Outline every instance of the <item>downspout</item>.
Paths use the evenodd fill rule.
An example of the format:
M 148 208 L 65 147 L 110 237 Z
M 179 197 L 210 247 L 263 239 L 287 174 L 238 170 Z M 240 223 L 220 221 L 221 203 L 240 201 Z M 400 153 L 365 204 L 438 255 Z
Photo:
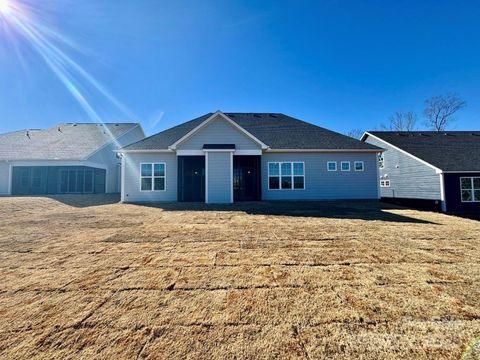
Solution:
M 440 181 L 441 200 L 441 208 L 442 212 L 446 212 L 447 210 L 446 198 L 445 194 L 445 190 L 444 173 L 442 172 L 439 173 Z
M 9 165 L 8 183 L 8 188 L 7 192 L 11 197 L 12 193 L 12 190 L 13 186 L 12 181 L 13 183 L 13 168 L 12 164 L 8 161 L 5 162 Z
M 120 187 L 121 195 L 121 202 L 124 203 L 125 201 L 125 176 L 126 170 L 125 172 L 126 164 L 126 154 L 122 154 L 121 163 L 121 177 L 120 175 L 121 181 Z

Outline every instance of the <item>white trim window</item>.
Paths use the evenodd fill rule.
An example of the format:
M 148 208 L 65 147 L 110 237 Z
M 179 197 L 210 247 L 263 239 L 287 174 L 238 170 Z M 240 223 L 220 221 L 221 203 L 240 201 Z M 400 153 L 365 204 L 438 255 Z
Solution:
M 328 172 L 332 172 L 337 171 L 337 162 L 335 161 L 328 161 L 327 164 L 327 170 Z
M 384 169 L 385 167 L 385 161 L 384 154 L 383 152 L 378 154 L 378 161 L 379 169 Z
M 341 170 L 342 172 L 346 172 L 350 171 L 350 162 L 348 161 L 342 161 L 341 164 Z
M 166 191 L 166 163 L 140 163 L 140 191 Z
M 480 177 L 460 177 L 461 197 L 461 202 L 480 202 Z
M 380 187 L 390 187 L 390 180 L 380 180 Z
M 357 172 L 363 172 L 364 170 L 364 162 L 362 161 L 355 161 L 354 164 L 354 170 Z
M 304 162 L 268 162 L 268 190 L 301 190 L 305 189 L 305 167 Z

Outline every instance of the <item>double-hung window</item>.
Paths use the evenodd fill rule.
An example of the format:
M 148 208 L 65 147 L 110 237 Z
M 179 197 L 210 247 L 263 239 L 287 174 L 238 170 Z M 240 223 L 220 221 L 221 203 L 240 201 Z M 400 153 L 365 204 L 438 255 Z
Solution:
M 480 177 L 460 177 L 461 191 L 461 202 L 480 202 Z
M 140 183 L 141 191 L 164 191 L 166 184 L 166 163 L 142 163 L 140 171 Z
M 305 189 L 305 171 L 303 162 L 269 162 L 268 165 L 269 189 L 272 190 L 301 189 Z

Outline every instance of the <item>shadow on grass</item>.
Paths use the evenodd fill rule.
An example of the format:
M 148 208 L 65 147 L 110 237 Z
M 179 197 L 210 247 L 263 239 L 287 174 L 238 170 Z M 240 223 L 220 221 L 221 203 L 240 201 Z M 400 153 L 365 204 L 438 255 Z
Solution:
M 463 213 L 448 213 L 448 215 L 450 215 L 458 217 L 465 219 L 480 221 L 480 213 L 469 212 L 465 212 Z
M 44 197 L 49 198 L 67 205 L 79 208 L 84 208 L 89 207 L 106 205 L 118 203 L 120 202 L 120 194 L 69 194 L 67 195 L 61 195 L 41 196 Z
M 192 203 L 153 203 L 143 202 L 134 204 L 140 206 L 156 208 L 166 211 L 238 211 L 253 215 L 269 215 L 299 217 L 332 218 L 343 219 L 353 219 L 373 221 L 381 221 L 405 223 L 436 224 L 432 222 L 405 216 L 385 211 L 391 209 L 404 209 L 399 206 L 372 201 L 264 201 L 260 202 L 241 202 L 233 204 L 220 205 L 216 204 Z
M 346 201 L 276 201 L 242 202 L 222 205 L 217 204 L 171 202 L 133 202 L 129 204 L 159 209 L 166 211 L 215 211 L 219 212 L 226 211 L 238 211 L 253 215 L 265 215 L 301 217 L 347 219 L 354 219 L 372 221 L 380 221 L 404 223 L 437 224 L 433 222 L 388 212 L 387 210 L 406 208 L 397 205 L 384 203 L 377 201 L 354 200 Z M 120 194 L 95 194 L 93 195 L 54 195 L 46 197 L 70 206 L 81 208 L 113 204 L 120 202 Z

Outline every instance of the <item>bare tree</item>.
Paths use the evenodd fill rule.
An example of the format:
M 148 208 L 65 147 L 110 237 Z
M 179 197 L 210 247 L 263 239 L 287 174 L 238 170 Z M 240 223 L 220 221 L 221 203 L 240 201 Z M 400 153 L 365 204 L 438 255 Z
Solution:
M 426 125 L 433 130 L 438 131 L 444 131 L 454 120 L 453 115 L 458 111 L 466 106 L 466 102 L 460 98 L 458 94 L 450 93 L 446 95 L 436 96 L 426 100 L 426 106 L 424 111 L 425 121 Z
M 361 137 L 364 133 L 365 132 L 360 129 L 357 128 L 353 129 L 344 134 L 346 135 L 353 138 L 358 139 L 362 138 Z
M 397 112 L 391 116 L 387 125 L 383 124 L 381 126 L 382 130 L 397 131 L 414 131 L 416 128 L 417 119 L 416 114 L 411 111 L 406 112 Z

